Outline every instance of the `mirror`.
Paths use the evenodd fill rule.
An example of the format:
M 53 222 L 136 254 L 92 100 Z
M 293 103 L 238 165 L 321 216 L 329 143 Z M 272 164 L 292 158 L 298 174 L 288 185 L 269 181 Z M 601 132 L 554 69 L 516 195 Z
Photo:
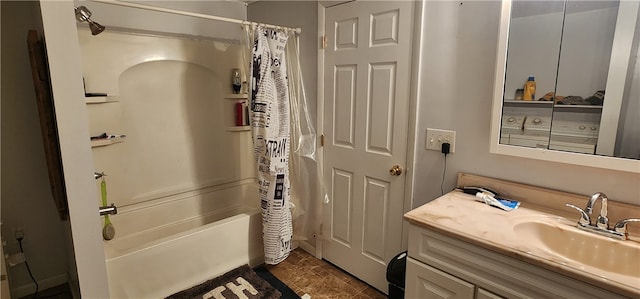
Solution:
M 606 1 L 576 0 L 554 1 L 503 1 L 492 115 L 491 152 L 510 155 L 635 172 L 640 172 L 640 65 L 638 43 L 640 38 L 639 5 L 638 1 Z

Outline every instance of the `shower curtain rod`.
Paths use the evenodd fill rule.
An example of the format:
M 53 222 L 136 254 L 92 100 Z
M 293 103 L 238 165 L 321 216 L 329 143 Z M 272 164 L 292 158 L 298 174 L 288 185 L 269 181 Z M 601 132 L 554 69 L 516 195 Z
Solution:
M 224 17 L 210 15 L 190 12 L 172 9 L 164 8 L 141 4 L 126 2 L 115 0 L 89 0 L 89 1 L 122 6 L 167 13 L 187 16 L 205 19 L 215 20 L 220 21 L 239 24 L 244 25 L 250 25 L 255 26 L 260 25 L 264 26 L 268 28 L 278 29 L 293 30 L 297 34 L 301 34 L 301 28 L 299 27 L 295 28 L 261 23 L 254 22 L 243 20 Z

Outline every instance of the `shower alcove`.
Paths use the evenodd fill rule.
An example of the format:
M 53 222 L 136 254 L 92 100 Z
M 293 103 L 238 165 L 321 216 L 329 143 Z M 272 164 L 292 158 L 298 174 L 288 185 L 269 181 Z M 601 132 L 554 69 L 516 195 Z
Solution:
M 114 298 L 144 298 L 165 296 L 215 276 L 243 264 L 257 265 L 263 262 L 262 233 L 250 132 L 247 127 L 235 128 L 232 123 L 234 103 L 246 101 L 245 95 L 231 95 L 231 70 L 242 66 L 241 46 L 237 41 L 193 38 L 108 30 L 92 37 L 88 29 L 79 27 L 78 33 L 86 94 L 107 94 L 102 97 L 86 97 L 90 136 L 96 136 L 105 133 L 127 137 L 91 147 L 95 171 L 106 173 L 108 201 L 118 206 L 118 213 L 110 218 L 117 232 L 115 238 L 104 243 L 110 294 Z M 96 194 L 96 206 L 100 206 L 100 195 Z

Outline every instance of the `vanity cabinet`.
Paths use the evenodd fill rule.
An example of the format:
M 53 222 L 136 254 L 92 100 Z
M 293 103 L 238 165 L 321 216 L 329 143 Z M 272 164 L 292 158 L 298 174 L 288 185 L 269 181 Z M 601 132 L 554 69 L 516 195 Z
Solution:
M 405 290 L 406 298 L 458 298 L 462 299 L 517 298 L 627 298 L 606 290 L 596 287 L 576 279 L 562 275 L 550 270 L 530 264 L 510 256 L 475 245 L 446 234 L 411 223 L 409 230 L 408 254 Z
M 486 295 L 474 296 L 476 286 L 470 283 L 409 257 L 407 260 L 407 271 L 406 290 L 407 298 L 444 298 L 466 299 L 481 298 L 502 298 L 483 289 L 483 294 L 489 294 L 494 297 L 487 297 Z

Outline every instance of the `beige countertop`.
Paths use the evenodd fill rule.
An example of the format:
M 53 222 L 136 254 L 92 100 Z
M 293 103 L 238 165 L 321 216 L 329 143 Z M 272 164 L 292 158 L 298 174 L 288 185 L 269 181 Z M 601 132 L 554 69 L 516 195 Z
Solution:
M 525 202 L 517 209 L 507 212 L 476 201 L 474 196 L 455 191 L 453 191 L 405 214 L 405 218 L 413 224 L 430 229 L 505 255 L 585 282 L 623 295 L 637 298 L 640 297 L 640 275 L 625 275 L 596 268 L 561 256 L 538 242 L 535 238 L 525 237 L 514 229 L 517 225 L 527 222 L 537 221 L 547 223 L 558 228 L 574 230 L 579 234 L 592 234 L 575 228 L 579 214 L 569 211 L 565 214 Z M 613 244 L 617 246 L 640 246 L 637 242 L 629 240 L 623 241 L 597 236 L 603 244 Z M 640 273 L 640 259 L 634 255 L 620 265 L 624 267 L 638 267 L 626 269 L 633 273 Z

